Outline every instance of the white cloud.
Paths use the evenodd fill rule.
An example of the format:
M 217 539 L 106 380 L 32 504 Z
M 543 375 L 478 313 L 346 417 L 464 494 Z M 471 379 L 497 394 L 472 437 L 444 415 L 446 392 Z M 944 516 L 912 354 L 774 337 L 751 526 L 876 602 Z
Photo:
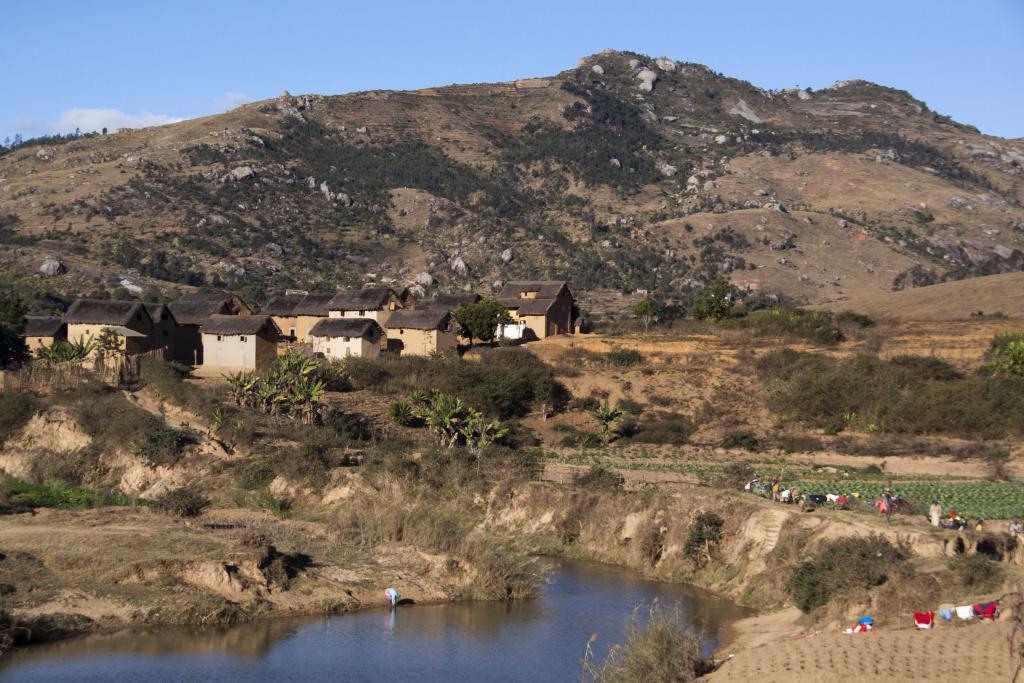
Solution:
M 252 101 L 252 98 L 242 93 L 229 91 L 214 100 L 214 108 L 216 112 L 227 111 Z
M 63 112 L 57 122 L 46 125 L 50 132 L 65 133 L 80 129 L 84 132 L 100 131 L 106 127 L 110 133 L 123 128 L 140 128 L 174 123 L 185 119 L 162 114 L 155 114 L 147 112 L 136 114 L 129 113 L 114 109 L 82 108 L 75 108 Z

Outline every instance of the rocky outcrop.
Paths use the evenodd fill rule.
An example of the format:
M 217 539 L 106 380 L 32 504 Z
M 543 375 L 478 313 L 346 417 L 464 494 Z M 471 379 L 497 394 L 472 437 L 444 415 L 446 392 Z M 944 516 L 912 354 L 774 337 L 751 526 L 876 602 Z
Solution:
M 732 115 L 741 117 L 753 123 L 762 123 L 762 119 L 757 115 L 743 99 L 739 99 L 734 106 L 727 112 Z
M 639 82 L 638 89 L 643 92 L 650 92 L 654 90 L 654 85 L 658 78 L 656 72 L 648 68 L 643 68 L 637 73 L 636 78 Z

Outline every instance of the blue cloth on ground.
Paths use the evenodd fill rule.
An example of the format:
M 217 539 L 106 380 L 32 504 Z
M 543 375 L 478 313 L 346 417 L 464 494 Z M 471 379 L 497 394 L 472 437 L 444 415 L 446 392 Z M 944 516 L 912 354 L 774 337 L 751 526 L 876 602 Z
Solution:
M 941 618 L 946 621 L 952 621 L 953 617 L 953 609 L 949 608 L 943 608 L 945 609 L 940 609 L 939 613 Z

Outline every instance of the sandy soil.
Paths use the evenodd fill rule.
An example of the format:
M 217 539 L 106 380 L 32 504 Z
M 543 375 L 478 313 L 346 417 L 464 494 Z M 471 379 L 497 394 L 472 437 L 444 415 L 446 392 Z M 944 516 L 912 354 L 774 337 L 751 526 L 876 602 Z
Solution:
M 713 683 L 732 681 L 756 681 L 760 683 L 789 683 L 793 681 L 924 681 L 1011 681 L 1016 663 L 1009 650 L 1010 625 L 1006 622 L 980 622 L 965 625 L 939 626 L 929 632 L 914 629 L 880 630 L 869 634 L 849 635 L 842 633 L 814 633 L 804 636 L 787 636 L 784 628 L 777 639 L 739 651 L 716 671 L 703 679 Z M 738 629 L 748 628 L 759 620 L 771 620 L 771 616 L 747 620 L 751 624 L 737 624 Z

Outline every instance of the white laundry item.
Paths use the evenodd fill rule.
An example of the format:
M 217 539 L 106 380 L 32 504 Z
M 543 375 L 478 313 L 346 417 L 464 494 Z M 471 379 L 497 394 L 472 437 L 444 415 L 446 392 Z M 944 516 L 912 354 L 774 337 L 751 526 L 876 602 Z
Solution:
M 826 500 L 831 503 L 832 503 L 836 502 L 839 498 L 840 497 L 836 494 L 826 494 Z
M 970 604 L 965 606 L 959 606 L 955 608 L 955 612 L 958 618 L 965 620 L 969 620 L 974 618 L 973 608 Z

